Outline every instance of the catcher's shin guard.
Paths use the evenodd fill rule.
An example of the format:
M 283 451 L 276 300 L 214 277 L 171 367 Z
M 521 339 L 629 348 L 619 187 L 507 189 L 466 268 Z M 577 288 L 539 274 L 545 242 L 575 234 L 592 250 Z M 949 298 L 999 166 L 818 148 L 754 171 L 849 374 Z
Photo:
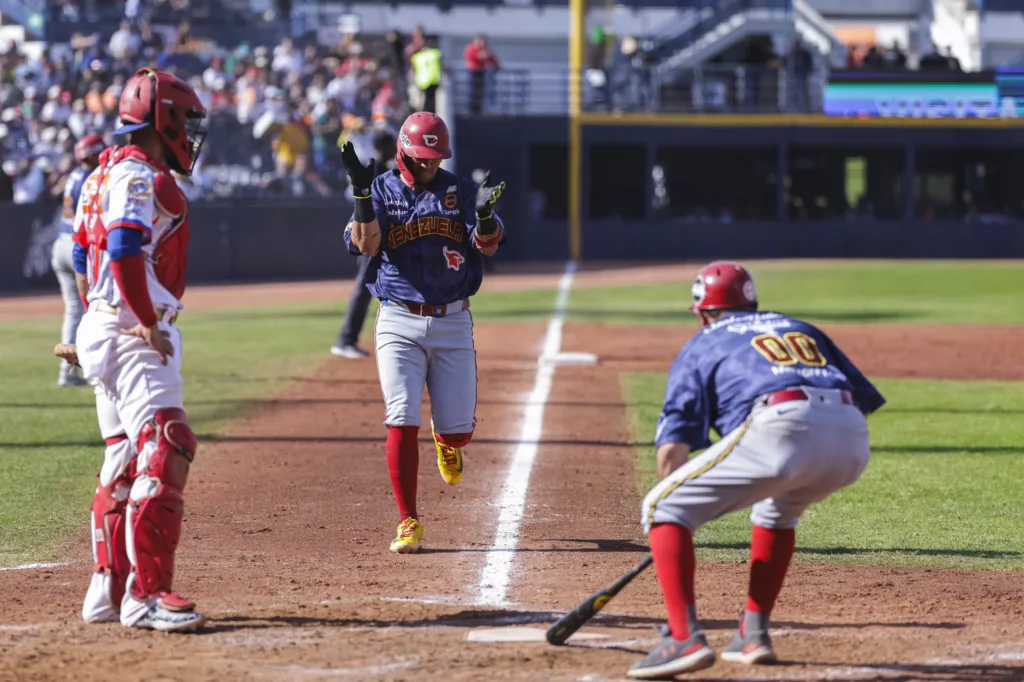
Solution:
M 179 540 L 184 509 L 182 493 L 186 483 L 189 466 L 194 457 L 197 445 L 196 437 L 186 422 L 184 411 L 176 408 L 165 408 L 157 412 L 153 420 L 144 427 L 139 437 L 138 475 L 133 484 L 128 505 L 128 554 L 133 570 L 130 586 L 131 596 L 139 600 L 171 592 L 174 570 L 174 554 Z
M 92 544 L 94 563 L 94 572 L 82 607 L 82 618 L 87 622 L 105 622 L 117 619 L 127 580 L 131 568 L 127 553 L 125 512 L 134 474 L 133 450 L 131 442 L 125 434 L 106 438 L 105 462 L 94 497 L 91 514 Z

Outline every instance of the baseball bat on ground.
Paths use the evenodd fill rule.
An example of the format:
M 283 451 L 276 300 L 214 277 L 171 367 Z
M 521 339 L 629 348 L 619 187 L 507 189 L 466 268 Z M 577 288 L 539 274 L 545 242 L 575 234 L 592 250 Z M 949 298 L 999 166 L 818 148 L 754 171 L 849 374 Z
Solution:
M 595 615 L 617 594 L 653 562 L 653 558 L 649 553 L 646 557 L 632 567 L 624 574 L 615 580 L 603 586 L 584 601 L 563 616 L 546 630 L 546 640 L 553 645 L 561 645 L 573 634 Z

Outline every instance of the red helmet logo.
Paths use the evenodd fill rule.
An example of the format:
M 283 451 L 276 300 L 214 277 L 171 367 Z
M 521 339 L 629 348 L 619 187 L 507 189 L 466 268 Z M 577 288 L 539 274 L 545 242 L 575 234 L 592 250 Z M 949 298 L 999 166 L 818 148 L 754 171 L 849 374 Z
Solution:
M 706 266 L 699 271 L 691 288 L 692 305 L 690 310 L 725 310 L 743 308 L 757 308 L 758 302 L 755 284 L 749 272 L 737 263 L 725 261 L 716 261 Z
M 396 160 L 400 172 L 408 184 L 414 184 L 414 178 L 404 157 L 418 159 L 447 159 L 452 157 L 448 127 L 442 118 L 430 112 L 415 112 L 405 120 L 398 135 L 399 149 Z

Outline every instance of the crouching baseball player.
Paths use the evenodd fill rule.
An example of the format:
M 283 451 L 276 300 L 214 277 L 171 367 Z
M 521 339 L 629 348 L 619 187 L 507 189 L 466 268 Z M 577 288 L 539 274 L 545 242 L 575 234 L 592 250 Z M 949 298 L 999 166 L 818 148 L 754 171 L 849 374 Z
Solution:
M 386 411 L 386 459 L 401 521 L 390 551 L 409 554 L 420 550 L 423 531 L 416 505 L 422 394 L 426 385 L 431 402 L 432 423 L 439 470 L 446 484 L 458 485 L 464 470 L 464 447 L 470 442 L 475 426 L 477 370 L 469 299 L 479 290 L 483 277 L 483 256 L 494 255 L 505 229 L 492 208 L 506 184 L 489 184 L 489 173 L 481 186 L 439 168 L 441 160 L 452 157 L 446 123 L 433 113 L 417 112 L 406 118 L 398 137 L 397 168 L 374 178 L 373 161 L 364 167 L 350 144 L 344 145 L 342 159 L 355 191 L 355 212 L 343 235 L 351 253 L 370 256 L 366 278 L 368 289 L 381 303 L 375 330 L 375 352 Z
M 98 421 L 107 446 L 92 507 L 92 537 L 95 568 L 81 612 L 87 622 L 119 621 L 125 626 L 178 632 L 198 628 L 205 620 L 191 601 L 173 592 L 174 560 L 183 518 L 183 492 L 197 444 L 183 409 L 181 368 L 182 340 L 175 324 L 185 286 L 185 251 L 188 240 L 187 203 L 170 172 L 190 173 L 206 132 L 201 127 L 205 112 L 193 88 L 167 73 L 142 69 L 125 84 L 118 107 L 123 127 L 115 134 L 129 134 L 130 145 L 104 151 L 98 168 L 87 178 L 76 216 L 75 268 L 87 309 L 77 333 L 78 360 L 85 376 L 95 387 Z
M 885 404 L 885 399 L 824 333 L 808 323 L 773 312 L 759 312 L 755 284 L 747 271 L 736 263 L 714 262 L 700 271 L 692 287 L 693 309 L 703 328 L 682 349 L 671 367 L 655 438 L 660 483 L 649 492 L 642 506 L 642 517 L 669 618 L 661 644 L 627 671 L 631 678 L 655 679 L 707 668 L 717 659 L 697 621 L 694 588 L 695 561 L 693 535 L 704 523 L 752 505 L 752 532 L 748 597 L 734 638 L 723 652 L 723 660 L 753 664 L 777 660 L 769 635 L 769 620 L 795 548 L 795 527 L 808 506 L 857 481 L 870 459 L 866 416 Z M 708 437 L 712 425 L 723 437 L 712 446 Z M 707 449 L 687 462 L 692 450 Z

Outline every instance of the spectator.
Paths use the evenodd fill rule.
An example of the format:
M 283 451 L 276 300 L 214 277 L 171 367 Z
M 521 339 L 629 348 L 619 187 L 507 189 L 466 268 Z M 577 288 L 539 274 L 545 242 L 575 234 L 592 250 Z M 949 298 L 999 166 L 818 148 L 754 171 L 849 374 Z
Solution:
M 937 45 L 933 43 L 931 51 L 920 58 L 920 71 L 946 71 L 950 70 L 950 62 L 948 58 L 940 53 Z
M 795 110 L 799 112 L 809 112 L 811 108 L 810 95 L 810 80 L 814 65 L 812 53 L 798 37 L 794 44 L 790 55 L 791 63 L 791 68 L 794 84 L 793 93 Z
M 951 45 L 946 47 L 946 57 L 949 70 L 956 72 L 962 72 L 961 64 L 958 58 L 953 53 Z
M 421 97 L 421 103 L 420 110 L 436 114 L 436 96 L 437 90 L 440 85 L 444 66 L 441 52 L 436 46 L 436 38 L 432 36 L 426 40 L 425 46 L 413 55 L 412 61 L 415 83 Z
M 12 180 L 6 171 L 8 164 L 3 162 L 3 155 L 0 151 L 0 203 L 8 203 L 14 201 L 14 185 Z
M 411 64 L 413 55 L 425 47 L 425 35 L 422 25 L 417 25 L 412 34 L 408 45 L 404 49 L 405 62 Z
M 299 158 L 304 156 L 308 153 L 310 146 L 309 136 L 306 127 L 297 115 L 294 105 L 288 104 L 289 109 L 286 122 L 282 125 L 273 140 L 272 147 L 275 158 L 275 168 L 278 176 L 286 176 L 295 170 Z
M 862 62 L 862 66 L 867 69 L 878 70 L 884 69 L 886 65 L 885 58 L 876 45 L 871 45 L 868 50 Z
M 333 142 L 338 139 L 342 129 L 337 99 L 327 99 L 314 110 L 314 121 L 311 127 L 314 169 L 324 178 L 332 178 L 337 175 L 336 171 L 334 147 Z
M 116 59 L 130 59 L 137 55 L 141 46 L 141 41 L 138 35 L 136 35 L 130 22 L 126 20 L 122 22 L 119 29 L 113 33 L 108 44 L 108 49 L 111 55 Z
M 499 69 L 500 65 L 496 56 L 488 46 L 486 36 L 479 34 L 468 44 L 463 53 L 466 69 L 470 72 L 471 82 L 470 109 L 472 114 L 477 115 L 481 113 L 483 104 L 487 73 L 488 69 Z
M 898 40 L 894 40 L 892 45 L 885 55 L 888 66 L 895 69 L 905 69 L 907 66 L 907 55 L 902 49 Z

